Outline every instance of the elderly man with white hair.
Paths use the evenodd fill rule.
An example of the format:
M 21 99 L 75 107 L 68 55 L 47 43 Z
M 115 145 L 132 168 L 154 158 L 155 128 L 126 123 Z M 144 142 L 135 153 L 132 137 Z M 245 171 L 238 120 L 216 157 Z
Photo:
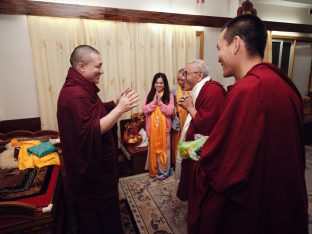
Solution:
M 178 104 L 188 111 L 188 115 L 184 124 L 181 136 L 180 141 L 193 141 L 195 134 L 200 134 L 208 137 L 209 135 L 222 113 L 226 97 L 226 92 L 221 84 L 211 79 L 208 71 L 208 67 L 203 60 L 197 59 L 186 63 L 184 70 L 184 75 L 186 79 L 185 86 L 185 90 L 190 92 L 181 97 L 178 101 Z M 180 178 L 177 194 L 178 198 L 183 201 L 188 201 L 189 203 L 196 202 L 189 195 L 190 189 L 200 189 L 192 182 L 196 179 L 193 176 L 192 169 L 196 161 L 189 159 L 181 159 L 178 154 L 176 165 L 176 177 Z M 193 211 L 188 208 L 188 220 L 192 215 Z

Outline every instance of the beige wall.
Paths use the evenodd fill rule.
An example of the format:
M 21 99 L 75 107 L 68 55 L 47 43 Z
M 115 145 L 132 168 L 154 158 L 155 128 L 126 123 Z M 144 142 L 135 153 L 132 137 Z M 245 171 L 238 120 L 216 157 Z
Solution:
M 255 3 L 254 6 L 257 10 L 258 14 L 259 17 L 267 21 L 288 22 L 286 23 L 308 24 L 312 24 L 312 15 L 308 14 L 309 12 L 309 8 L 307 7 L 298 7 L 280 6 L 275 4 L 259 3 Z M 312 0 L 311 2 L 311 7 L 312 5 Z
M 33 71 L 32 59 L 30 43 L 26 23 L 26 17 L 24 16 L 0 15 L 0 29 L 1 33 L 0 40 L 0 114 L 0 120 L 4 120 L 28 118 L 38 117 L 39 116 Z

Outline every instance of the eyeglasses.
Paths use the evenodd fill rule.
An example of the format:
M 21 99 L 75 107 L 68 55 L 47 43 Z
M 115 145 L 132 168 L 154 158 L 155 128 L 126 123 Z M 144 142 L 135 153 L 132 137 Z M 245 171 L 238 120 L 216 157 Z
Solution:
M 203 73 L 198 71 L 192 72 L 190 72 L 184 71 L 183 74 L 185 77 L 185 78 L 189 75 L 193 73 L 193 74 L 198 73 Z

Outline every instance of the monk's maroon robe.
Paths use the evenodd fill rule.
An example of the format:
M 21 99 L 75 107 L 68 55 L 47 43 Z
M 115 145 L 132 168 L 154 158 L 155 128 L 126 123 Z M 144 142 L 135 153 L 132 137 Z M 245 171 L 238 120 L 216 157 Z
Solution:
M 70 68 L 65 82 L 59 96 L 57 116 L 62 149 L 68 184 L 75 207 L 79 213 L 102 210 L 114 203 L 118 200 L 118 168 L 116 150 L 116 144 L 112 129 L 101 136 L 100 129 L 100 119 L 115 107 L 114 102 L 102 103 L 97 94 L 99 90 L 95 85 L 84 78 L 74 69 Z
M 235 233 L 244 234 L 308 234 L 307 194 L 304 174 L 305 166 L 305 155 L 302 134 L 302 102 L 300 94 L 287 76 L 272 64 L 263 63 L 257 65 L 250 70 L 245 77 L 237 82 L 229 92 L 223 114 L 205 144 L 200 159 L 196 165 L 195 174 L 193 185 L 203 187 L 205 192 L 198 193 L 195 189 L 191 196 L 200 201 L 195 208 L 197 211 L 190 220 L 190 233 L 231 234 Z
M 200 134 L 205 136 L 209 136 L 212 130 L 219 118 L 223 110 L 225 102 L 226 96 L 226 92 L 222 86 L 222 85 L 214 81 L 210 80 L 204 84 L 200 91 L 195 103 L 195 107 L 197 111 L 195 118 L 191 120 L 186 136 L 186 141 L 194 140 L 194 134 Z M 196 202 L 189 195 L 190 186 L 189 181 L 194 180 L 193 175 L 193 164 L 197 162 L 190 160 L 184 160 L 183 158 L 181 165 L 181 175 L 177 193 L 178 198 L 182 200 L 189 200 L 189 203 Z M 188 216 L 194 212 L 189 209 L 188 208 Z

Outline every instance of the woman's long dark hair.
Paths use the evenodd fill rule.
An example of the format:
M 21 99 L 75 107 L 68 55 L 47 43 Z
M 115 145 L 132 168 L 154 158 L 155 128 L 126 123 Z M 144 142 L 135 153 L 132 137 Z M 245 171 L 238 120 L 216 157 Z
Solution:
M 164 83 L 164 91 L 163 95 L 161 99 L 164 104 L 168 104 L 170 100 L 170 94 L 168 81 L 166 75 L 167 74 L 161 73 L 156 73 L 154 76 L 152 83 L 151 88 L 146 100 L 146 104 L 147 104 L 153 101 L 156 91 L 155 87 L 154 87 L 156 82 L 158 78 L 162 78 Z

